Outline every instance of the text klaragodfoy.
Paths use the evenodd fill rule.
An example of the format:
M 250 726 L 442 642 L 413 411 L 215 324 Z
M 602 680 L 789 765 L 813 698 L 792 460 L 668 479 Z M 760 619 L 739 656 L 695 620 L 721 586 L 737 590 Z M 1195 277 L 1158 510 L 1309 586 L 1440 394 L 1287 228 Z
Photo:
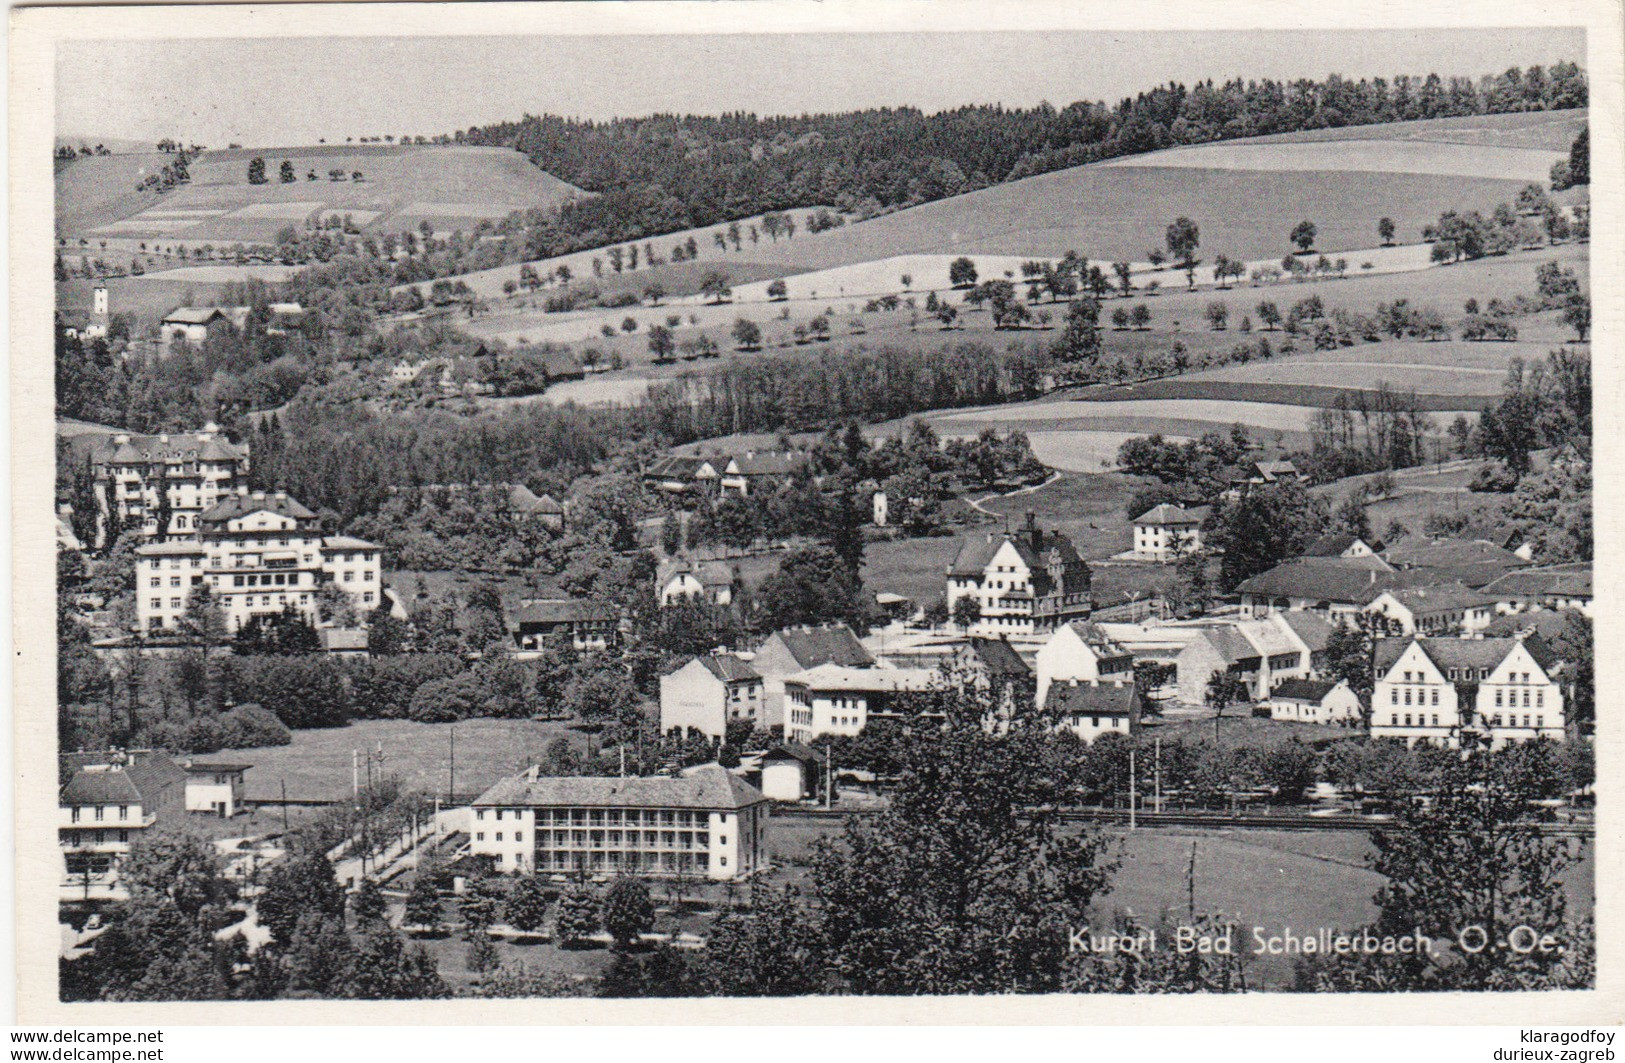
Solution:
M 1251 927 L 1251 952 L 1256 955 L 1370 954 L 1375 955 L 1435 955 L 1438 942 L 1418 929 L 1403 935 L 1379 935 L 1366 931 L 1348 932 L 1322 927 L 1297 933 L 1289 926 L 1274 930 L 1260 926 Z M 1127 954 L 1140 955 L 1157 951 L 1161 945 L 1157 929 L 1141 928 L 1131 933 L 1122 931 L 1100 932 L 1084 927 L 1069 931 L 1069 950 L 1100 955 Z M 1482 928 L 1467 927 L 1458 934 L 1455 943 L 1463 952 L 1476 953 L 1488 948 L 1519 953 L 1561 953 L 1564 947 L 1554 936 L 1520 925 L 1499 941 L 1491 941 Z M 1179 953 L 1234 955 L 1237 947 L 1236 927 L 1227 925 L 1221 928 L 1175 925 L 1167 942 Z

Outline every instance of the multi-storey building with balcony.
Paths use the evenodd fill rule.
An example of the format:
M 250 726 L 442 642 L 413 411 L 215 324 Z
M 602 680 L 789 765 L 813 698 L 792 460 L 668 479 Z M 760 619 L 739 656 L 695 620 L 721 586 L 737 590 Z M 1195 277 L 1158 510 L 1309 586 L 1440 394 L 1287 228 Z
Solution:
M 765 866 L 769 801 L 762 793 L 718 765 L 704 765 L 676 778 L 541 777 L 537 767 L 496 783 L 472 804 L 469 827 L 471 855 L 489 857 L 499 872 L 630 874 L 731 880 L 748 877 Z
M 164 753 L 153 751 L 64 754 L 63 761 L 70 776 L 59 792 L 58 837 L 64 863 L 59 898 L 64 901 L 107 901 L 127 899 L 129 893 L 120 880 L 120 868 L 134 841 L 162 818 L 171 818 L 184 813 L 187 773 Z
M 316 595 L 323 583 L 332 583 L 348 593 L 358 611 L 370 612 L 382 602 L 382 549 L 373 543 L 344 536 L 323 537 L 318 516 L 285 493 L 250 493 L 244 488 L 199 514 L 189 538 L 147 544 L 135 550 L 137 611 L 142 633 L 176 629 L 186 614 L 188 596 L 194 586 L 207 585 L 224 615 L 228 632 L 236 632 L 254 616 L 279 614 L 291 606 L 313 624 L 318 620 Z
M 249 466 L 249 445 L 231 443 L 217 425 L 210 422 L 197 432 L 153 435 L 116 434 L 99 443 L 90 456 L 103 526 L 116 514 L 120 526 L 160 540 L 195 535 L 200 514 L 246 485 Z M 167 504 L 168 526 L 159 530 L 158 521 Z

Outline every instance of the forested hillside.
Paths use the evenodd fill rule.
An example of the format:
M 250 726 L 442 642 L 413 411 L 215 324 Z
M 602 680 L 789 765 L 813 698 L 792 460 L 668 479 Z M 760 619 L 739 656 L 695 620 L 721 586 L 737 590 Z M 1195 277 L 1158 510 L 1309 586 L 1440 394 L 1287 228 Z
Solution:
M 1028 108 L 969 106 L 929 115 L 910 107 L 791 117 L 657 115 L 599 123 L 546 115 L 476 127 L 455 134 L 459 143 L 510 146 L 526 154 L 539 168 L 600 196 L 568 205 L 528 237 L 535 258 L 792 207 L 829 203 L 864 217 L 1039 173 L 1173 146 L 1303 130 L 1466 115 L 1586 107 L 1588 100 L 1586 73 L 1572 63 L 1481 78 L 1441 76 L 1277 81 L 1170 83 L 1110 106 L 1096 101 Z

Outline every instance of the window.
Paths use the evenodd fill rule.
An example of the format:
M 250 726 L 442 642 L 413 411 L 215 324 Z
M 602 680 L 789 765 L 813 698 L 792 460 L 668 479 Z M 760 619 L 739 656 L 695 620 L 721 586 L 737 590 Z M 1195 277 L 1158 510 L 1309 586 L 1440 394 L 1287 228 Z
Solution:
M 482 842 L 485 840 L 485 836 L 483 832 L 476 833 L 476 841 Z
M 1536 707 L 1543 707 L 1544 701 L 1544 690 L 1536 690 Z
M 503 841 L 503 832 L 496 832 L 494 838 L 495 842 L 499 842 Z
M 1503 691 L 1497 689 L 1495 693 L 1495 703 L 1496 707 L 1502 707 L 1504 698 Z
M 78 823 L 81 817 L 81 808 L 78 806 L 73 806 L 71 810 L 71 822 Z
M 1391 704 L 1396 705 L 1398 704 L 1399 693 L 1397 688 L 1391 688 Z
M 95 809 L 95 820 L 99 822 L 103 821 L 105 809 L 104 806 L 97 805 Z
M 1411 726 L 1412 720 L 1412 714 L 1404 714 L 1404 726 Z
M 128 805 L 120 805 L 118 811 L 118 818 L 122 820 L 128 818 Z
M 1432 726 L 1439 726 L 1439 718 L 1438 714 L 1432 714 L 1431 720 Z
M 514 832 L 514 842 L 523 842 L 524 838 L 522 832 Z
M 157 577 L 152 577 L 150 581 L 150 586 L 157 587 L 161 586 L 161 578 Z
M 170 587 L 179 587 L 181 583 L 180 577 L 176 576 L 172 576 L 170 579 Z
M 1431 691 L 1430 703 L 1436 707 L 1439 703 L 1439 696 L 1438 691 L 1436 688 Z
M 476 820 L 484 820 L 485 816 L 484 810 L 476 810 Z

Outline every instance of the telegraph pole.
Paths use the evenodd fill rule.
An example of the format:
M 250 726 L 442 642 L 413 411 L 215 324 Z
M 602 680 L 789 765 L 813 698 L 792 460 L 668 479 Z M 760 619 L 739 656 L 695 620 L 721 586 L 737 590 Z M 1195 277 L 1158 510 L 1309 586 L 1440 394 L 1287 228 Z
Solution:
M 1130 776 L 1129 783 L 1129 825 L 1131 830 L 1136 829 L 1136 803 L 1137 799 L 1135 766 L 1136 768 L 1135 750 L 1131 747 L 1129 754 L 1129 772 Z
M 1155 770 L 1154 774 L 1155 796 L 1154 803 L 1157 813 L 1162 813 L 1160 753 L 1160 735 L 1154 739 L 1155 757 Z
M 450 743 L 449 774 L 447 800 L 448 804 L 454 802 L 455 792 L 455 731 L 454 727 L 449 730 Z

